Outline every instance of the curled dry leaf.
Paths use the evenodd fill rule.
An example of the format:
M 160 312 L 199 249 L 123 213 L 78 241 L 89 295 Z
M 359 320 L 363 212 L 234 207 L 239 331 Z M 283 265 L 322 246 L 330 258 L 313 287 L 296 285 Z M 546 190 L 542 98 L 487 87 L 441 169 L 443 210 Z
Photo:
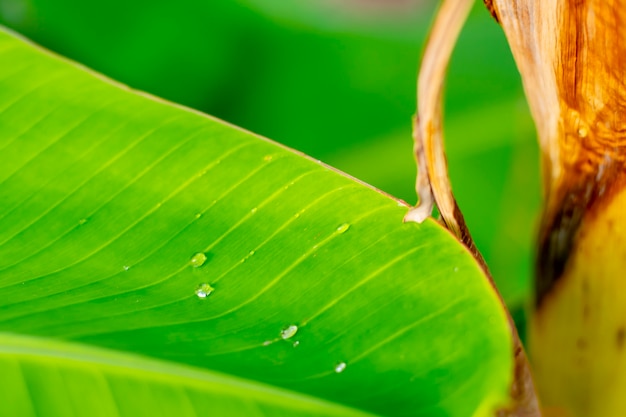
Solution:
M 626 294 L 623 277 L 626 264 L 626 166 L 626 31 L 626 0 L 492 0 L 492 7 L 503 28 L 520 71 L 531 110 L 537 126 L 543 161 L 545 204 L 540 231 L 537 267 L 535 311 L 531 323 L 530 345 L 539 392 L 547 411 L 564 417 L 626 416 Z
M 419 169 L 416 184 L 416 189 L 420 203 L 406 215 L 405 221 L 421 222 L 431 215 L 434 203 L 438 207 L 443 223 L 456 237 L 468 247 L 490 278 L 486 264 L 475 246 L 452 192 L 447 170 L 447 165 L 443 143 L 442 122 L 442 98 L 445 75 L 453 48 L 462 27 L 473 4 L 473 0 L 446 0 L 442 4 L 437 14 L 423 58 L 418 81 L 418 110 L 414 125 L 415 155 Z M 512 335 L 514 340 L 515 376 L 511 390 L 512 404 L 508 409 L 499 411 L 498 416 L 539 416 L 540 413 L 527 358 L 513 322 L 509 316 Z
M 418 205 L 407 214 L 404 220 L 421 222 L 431 215 L 434 203 L 436 203 L 446 227 L 450 230 L 479 257 L 452 192 L 447 170 L 447 164 L 443 145 L 442 118 L 441 114 L 443 87 L 446 71 L 454 45 L 473 3 L 471 0 L 449 0 L 443 2 L 430 33 L 430 37 L 424 53 L 419 75 L 417 96 L 418 110 L 414 123 L 414 138 L 415 154 L 419 168 L 416 185 L 419 201 Z

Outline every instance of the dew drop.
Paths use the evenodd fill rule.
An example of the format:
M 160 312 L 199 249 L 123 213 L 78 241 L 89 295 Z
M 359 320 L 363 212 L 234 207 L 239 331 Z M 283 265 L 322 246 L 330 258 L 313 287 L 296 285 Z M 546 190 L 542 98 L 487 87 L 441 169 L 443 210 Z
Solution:
M 87 223 L 89 221 L 85 218 L 83 218 L 78 221 L 79 225 L 83 225 Z
M 198 252 L 200 253 L 196 253 L 191 259 L 190 262 L 192 266 L 196 268 L 201 266 L 206 262 L 207 258 L 205 254 L 201 252 Z
M 286 328 L 282 330 L 281 329 L 280 335 L 283 340 L 286 340 L 292 337 L 296 334 L 298 330 L 298 326 L 296 325 L 291 325 Z
M 200 219 L 198 218 L 202 217 L 202 213 L 196 213 L 195 216 L 196 219 Z
M 249 256 L 253 256 L 255 253 L 254 249 L 253 251 L 252 249 L 249 253 Z
M 256 208 L 253 208 L 249 211 L 253 214 L 257 212 L 257 208 L 255 207 Z
M 272 160 L 273 158 L 273 156 L 271 155 L 266 155 L 263 159 L 268 162 Z
M 199 285 L 195 291 L 195 293 L 197 297 L 203 299 L 209 296 L 214 290 L 214 288 L 210 285 L 206 283 L 204 283 Z
M 346 364 L 345 362 L 341 362 L 335 366 L 334 371 L 337 373 L 341 373 L 345 370 L 347 365 Z
M 123 268 L 126 272 L 127 271 L 130 269 L 130 266 L 126 265 L 124 265 Z
M 588 133 L 588 132 L 587 128 L 583 127 L 580 127 L 577 132 L 579 137 L 582 138 L 583 138 L 587 137 Z
M 268 346 L 273 343 L 271 342 L 273 341 L 267 340 L 265 341 L 264 341 L 262 345 L 264 346 Z
M 300 344 L 300 341 L 294 341 L 293 344 L 294 349 L 296 347 Z
M 350 224 L 349 223 L 345 223 L 341 225 L 337 228 L 337 232 L 340 234 L 342 234 L 344 233 L 350 228 Z

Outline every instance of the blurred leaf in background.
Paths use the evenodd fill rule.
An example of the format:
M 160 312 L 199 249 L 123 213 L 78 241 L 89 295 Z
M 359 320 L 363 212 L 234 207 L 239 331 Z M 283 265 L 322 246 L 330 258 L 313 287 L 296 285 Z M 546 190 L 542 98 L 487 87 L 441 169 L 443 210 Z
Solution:
M 183 0 L 176 2 L 153 0 L 90 2 L 75 0 L 0 0 L 0 22 L 65 56 L 78 61 L 132 87 L 206 112 L 271 138 L 318 158 L 399 198 L 415 203 L 413 158 L 410 119 L 415 110 L 415 81 L 421 48 L 437 3 L 431 0 L 313 0 L 290 2 L 279 0 Z M 462 34 L 452 61 L 447 87 L 446 124 L 448 159 L 454 190 L 479 248 L 483 253 L 509 306 L 516 309 L 528 297 L 536 216 L 539 204 L 538 156 L 532 123 L 525 103 L 517 71 L 500 28 L 494 23 L 481 4 L 477 4 Z

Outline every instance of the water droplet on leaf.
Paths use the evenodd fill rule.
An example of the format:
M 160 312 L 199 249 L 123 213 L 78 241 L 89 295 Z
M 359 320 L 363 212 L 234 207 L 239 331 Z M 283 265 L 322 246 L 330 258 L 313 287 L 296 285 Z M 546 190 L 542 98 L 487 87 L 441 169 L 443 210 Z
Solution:
M 341 225 L 337 228 L 337 232 L 340 234 L 342 234 L 344 233 L 350 228 L 350 224 L 349 223 L 345 223 Z
M 87 223 L 88 221 L 88 220 L 84 218 L 82 219 L 81 219 L 78 221 L 79 225 L 83 225 Z
M 341 373 L 345 370 L 347 365 L 346 364 L 345 362 L 341 362 L 335 366 L 334 371 L 337 373 Z
M 192 266 L 197 268 L 201 266 L 206 262 L 207 258 L 205 254 L 201 252 L 198 252 L 200 253 L 196 253 L 191 259 L 190 262 Z
M 209 296 L 214 290 L 214 288 L 210 285 L 206 283 L 204 283 L 199 285 L 197 289 L 195 291 L 195 295 L 196 293 L 197 297 L 203 299 Z
M 296 325 L 291 325 L 286 328 L 282 330 L 281 329 L 280 335 L 282 339 L 286 340 L 292 337 L 296 334 L 298 330 L 298 326 Z

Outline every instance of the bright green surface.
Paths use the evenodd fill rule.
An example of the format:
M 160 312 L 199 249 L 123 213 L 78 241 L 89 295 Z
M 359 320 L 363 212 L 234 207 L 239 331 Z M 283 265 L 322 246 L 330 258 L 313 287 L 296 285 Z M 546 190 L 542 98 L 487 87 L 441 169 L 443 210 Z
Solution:
M 415 111 L 415 87 L 418 62 L 437 0 L 182 0 L 174 2 L 167 0 L 110 0 L 103 2 L 76 0 L 0 0 L 0 21 L 49 48 L 137 88 L 214 115 L 307 153 L 412 204 L 416 201 L 414 188 L 415 168 L 411 153 L 411 117 Z M 506 301 L 515 308 L 529 296 L 532 259 L 540 197 L 539 160 L 533 125 L 525 104 L 519 76 L 500 27 L 493 20 L 479 0 L 455 48 L 446 87 L 446 144 L 453 186 L 462 211 Z M 375 159 L 361 157 L 371 149 L 382 150 Z
M 283 389 L 384 416 L 485 416 L 506 398 L 511 374 L 511 342 L 504 315 L 493 292 L 470 255 L 434 222 L 402 224 L 406 208 L 384 195 L 271 142 L 202 115 L 133 93 L 4 33 L 0 34 L 0 332 L 39 337 L 39 341 L 0 336 L 0 353 L 9 371 L 0 374 L 1 391 L 26 390 L 0 406 L 3 416 L 28 415 L 25 410 L 72 406 L 76 415 L 86 400 L 92 409 L 110 407 L 114 398 L 137 394 L 144 401 L 159 395 L 192 403 L 199 390 L 208 392 L 207 399 L 228 388 L 195 380 L 215 380 L 214 371 L 245 379 L 248 388 L 228 393 L 236 397 L 232 411 L 220 415 L 250 415 L 250 406 L 261 415 L 293 415 L 291 409 L 269 411 L 285 403 Z M 163 375 L 178 367 L 151 362 L 149 374 L 140 363 L 130 370 L 124 352 L 195 367 L 194 381 L 175 377 L 168 386 Z M 57 344 L 51 340 L 63 340 L 118 351 L 121 355 Z M 258 382 L 276 387 L 276 394 L 260 400 Z M 318 415 L 326 415 L 306 401 L 288 406 Z M 351 415 L 342 409 L 332 406 L 327 415 Z M 120 408 L 120 415 L 139 415 Z
M 460 179 L 453 184 L 456 198 L 460 201 L 468 223 L 472 225 L 472 235 L 489 261 L 489 266 L 505 299 L 513 307 L 523 306 L 529 287 L 525 277 L 530 277 L 533 240 L 533 230 L 528 226 L 534 222 L 534 213 L 528 210 L 528 205 L 536 205 L 537 201 L 524 200 L 523 196 L 537 189 L 535 144 L 525 140 L 533 134 L 533 126 L 525 111 L 524 103 L 517 99 L 478 109 L 470 109 L 465 114 L 453 116 L 445 135 L 449 138 L 447 149 L 450 174 L 453 179 Z M 376 184 L 395 195 L 404 195 L 402 187 L 393 184 L 404 184 L 408 188 L 413 188 L 413 183 L 407 179 L 407 173 L 416 168 L 412 152 L 412 144 L 406 140 L 406 132 L 401 131 L 378 140 L 373 140 L 353 149 L 338 152 L 327 157 L 328 162 L 371 184 Z M 509 123 L 492 122 L 505 119 L 513 115 Z M 381 161 L 395 161 L 387 165 Z
M 1 416 L 40 417 L 54 417 L 71 415 L 90 416 L 237 416 L 303 416 L 372 417 L 370 414 L 258 383 L 252 384 L 244 380 L 206 370 L 200 371 L 188 367 L 85 347 L 22 337 L 0 334 L 0 364 L 3 374 L 0 382 Z

